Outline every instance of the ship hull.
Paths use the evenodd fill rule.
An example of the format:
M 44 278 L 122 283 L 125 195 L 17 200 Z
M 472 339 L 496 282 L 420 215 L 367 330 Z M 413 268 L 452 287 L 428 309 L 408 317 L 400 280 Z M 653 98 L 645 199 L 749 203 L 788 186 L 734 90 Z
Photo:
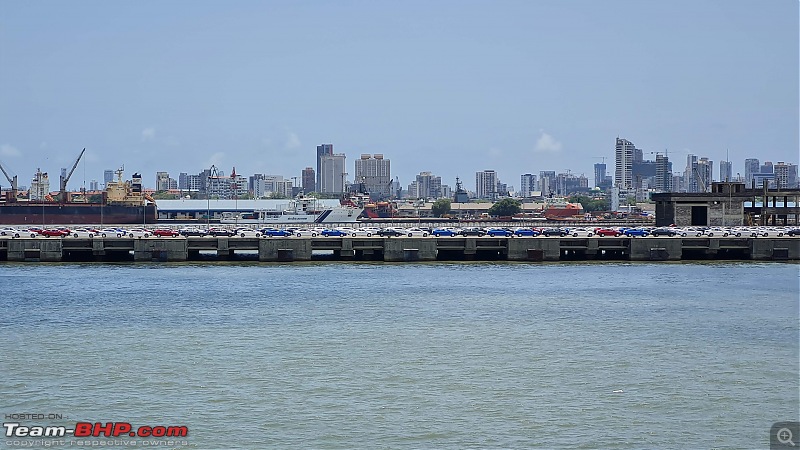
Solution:
M 280 224 L 329 223 L 355 223 L 363 210 L 360 208 L 333 208 L 322 211 L 318 214 L 283 214 L 273 215 L 267 214 L 261 215 L 257 218 L 244 218 L 238 215 L 230 216 L 224 216 L 219 222 L 225 224 L 270 225 Z
M 0 224 L 7 225 L 26 225 L 33 226 L 109 224 L 151 224 L 156 223 L 156 207 L 152 204 L 145 206 L 104 205 L 93 203 L 74 203 L 70 204 L 44 203 L 42 204 L 10 204 L 0 205 Z

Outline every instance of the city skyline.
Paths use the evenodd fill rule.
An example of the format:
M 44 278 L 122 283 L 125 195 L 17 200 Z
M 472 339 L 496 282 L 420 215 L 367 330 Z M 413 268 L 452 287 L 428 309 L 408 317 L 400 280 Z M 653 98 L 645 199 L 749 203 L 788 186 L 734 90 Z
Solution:
M 392 161 L 392 173 L 405 187 L 420 171 L 430 171 L 452 186 L 456 177 L 470 181 L 477 170 L 494 169 L 500 180 L 518 187 L 520 174 L 569 170 L 592 179 L 594 162 L 614 162 L 613 136 L 625 137 L 646 153 L 667 151 L 675 164 L 691 154 L 733 162 L 732 174 L 743 173 L 746 157 L 796 163 L 798 150 L 798 3 L 791 1 L 679 1 L 666 3 L 574 2 L 435 3 L 373 4 L 346 2 L 305 6 L 289 3 L 235 1 L 229 4 L 193 2 L 119 4 L 87 1 L 78 4 L 5 2 L 3 25 L 0 113 L 0 161 L 26 185 L 38 166 L 52 175 L 71 164 L 83 146 L 88 152 L 69 184 L 101 180 L 102 170 L 125 166 L 128 173 L 141 172 L 149 184 L 154 173 L 198 172 L 211 166 L 294 177 L 315 164 L 312 149 L 321 142 L 334 142 L 337 152 L 348 155 L 347 172 L 360 154 L 383 154 Z

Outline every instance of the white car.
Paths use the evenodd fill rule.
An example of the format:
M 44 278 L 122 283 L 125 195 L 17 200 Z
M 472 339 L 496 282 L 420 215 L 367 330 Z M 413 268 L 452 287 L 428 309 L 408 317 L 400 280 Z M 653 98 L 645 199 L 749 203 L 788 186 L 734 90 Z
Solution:
M 89 230 L 89 229 L 82 228 L 80 229 L 75 229 L 71 230 L 70 236 L 74 237 L 75 238 L 93 238 L 95 235 L 94 231 Z
M 117 237 L 119 238 L 123 236 L 123 231 L 118 229 L 111 228 L 107 228 L 100 231 L 100 235 L 104 238 L 109 237 Z
M 344 227 L 340 227 L 336 230 L 346 233 L 349 236 L 355 237 L 359 236 L 363 236 L 370 237 L 374 234 L 378 234 L 376 230 L 372 228 L 356 228 Z
M 569 235 L 573 236 L 574 237 L 591 237 L 595 234 L 594 233 L 593 231 L 585 228 L 571 228 L 573 229 L 569 229 Z
M 409 237 L 418 236 L 426 237 L 428 236 L 428 232 L 419 228 L 409 228 L 405 230 L 404 229 L 405 234 Z
M 133 228 L 135 229 L 130 229 L 126 231 L 127 236 L 131 238 L 146 238 L 150 236 L 150 234 L 149 230 L 144 229 L 140 228 Z
M 261 236 L 261 232 L 247 228 L 240 228 L 242 229 L 237 229 L 235 232 L 235 236 L 238 236 L 243 238 L 248 237 L 255 237 L 257 238 Z
M 294 231 L 294 235 L 297 237 L 308 236 L 315 237 L 319 235 L 319 231 L 315 229 L 299 229 Z
M 19 238 L 20 236 L 21 231 L 16 229 L 12 227 L 2 227 L 4 228 L 0 228 L 0 236 L 8 236 L 12 237 Z

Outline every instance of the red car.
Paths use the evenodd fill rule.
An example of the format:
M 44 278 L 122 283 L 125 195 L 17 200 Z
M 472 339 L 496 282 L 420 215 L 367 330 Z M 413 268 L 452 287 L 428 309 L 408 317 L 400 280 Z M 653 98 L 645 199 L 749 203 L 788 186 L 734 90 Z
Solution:
M 47 229 L 40 231 L 39 234 L 48 237 L 54 236 L 55 237 L 62 237 L 66 236 L 70 234 L 69 230 L 61 229 Z
M 156 229 L 152 231 L 153 236 L 164 237 L 177 237 L 181 235 L 178 231 L 170 229 Z
M 610 236 L 617 237 L 621 236 L 621 234 L 618 230 L 607 228 L 596 228 L 595 232 L 599 237 Z

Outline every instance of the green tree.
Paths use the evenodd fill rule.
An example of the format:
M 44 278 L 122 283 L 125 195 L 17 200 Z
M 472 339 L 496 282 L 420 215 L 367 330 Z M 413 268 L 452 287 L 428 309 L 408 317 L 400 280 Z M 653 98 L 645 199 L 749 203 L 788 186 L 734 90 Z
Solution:
M 447 198 L 443 198 L 435 201 L 432 205 L 431 212 L 436 217 L 442 217 L 448 214 L 451 210 L 451 200 Z
M 521 203 L 519 201 L 509 198 L 505 198 L 497 202 L 492 205 L 488 212 L 492 216 L 512 216 L 522 211 Z
M 594 199 L 587 196 L 575 195 L 568 198 L 568 201 L 572 203 L 580 203 L 583 207 L 585 212 L 603 211 L 607 211 L 610 207 L 608 199 Z
M 274 191 L 270 193 L 269 198 L 272 199 L 284 199 L 287 197 L 282 194 L 278 192 Z

